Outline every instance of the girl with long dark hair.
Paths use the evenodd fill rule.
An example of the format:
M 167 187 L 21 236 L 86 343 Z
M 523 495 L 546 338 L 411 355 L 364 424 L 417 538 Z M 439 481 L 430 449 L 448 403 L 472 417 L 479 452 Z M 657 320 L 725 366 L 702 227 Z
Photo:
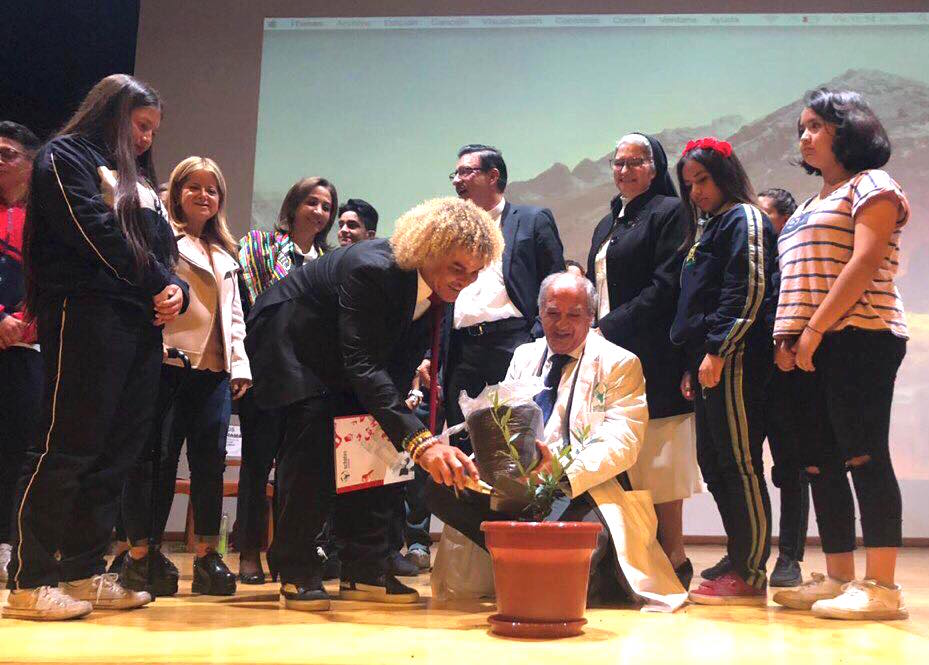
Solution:
M 185 303 L 187 285 L 172 273 L 178 250 L 155 190 L 151 146 L 161 118 L 161 101 L 153 89 L 128 75 L 111 75 L 94 86 L 69 122 L 36 156 L 29 198 L 24 248 L 27 283 L 27 306 L 37 319 L 39 340 L 45 359 L 45 393 L 39 435 L 29 449 L 14 504 L 13 543 L 8 585 L 11 590 L 3 615 L 18 618 L 52 620 L 84 616 L 94 608 L 125 609 L 150 603 L 149 593 L 124 590 L 113 574 L 104 574 L 104 557 L 116 519 L 117 502 L 127 471 L 141 452 L 152 422 L 162 355 L 162 326 L 177 317 Z
M 763 413 L 764 388 L 772 368 L 772 346 L 765 314 L 772 297 L 771 279 L 775 254 L 775 236 L 770 221 L 759 211 L 752 186 L 730 143 L 706 138 L 688 143 L 676 167 L 682 198 L 689 200 L 692 217 L 699 221 L 690 225 L 688 248 L 681 275 L 681 292 L 671 332 L 672 341 L 685 348 L 689 370 L 682 383 L 682 393 L 695 403 L 698 459 L 702 474 L 717 504 L 728 539 L 727 550 L 732 569 L 715 579 L 706 581 L 689 595 L 695 603 L 723 605 L 766 605 L 766 563 L 770 550 L 770 505 L 763 474 L 762 446 L 765 435 Z

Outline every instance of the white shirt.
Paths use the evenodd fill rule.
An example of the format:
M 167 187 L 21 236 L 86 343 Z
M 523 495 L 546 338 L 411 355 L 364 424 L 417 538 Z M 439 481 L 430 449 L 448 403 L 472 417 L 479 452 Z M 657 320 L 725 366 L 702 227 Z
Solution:
M 432 291 L 419 272 L 417 272 L 417 295 L 416 304 L 414 310 L 413 321 L 417 320 L 423 316 L 428 310 L 432 303 L 429 298 L 432 294 Z
M 606 256 L 609 245 L 610 237 L 609 235 L 602 245 L 595 258 L 595 281 L 599 299 L 598 321 L 602 319 L 611 311 L 609 300 L 609 290 L 607 281 L 606 260 Z
M 523 316 L 510 299 L 507 293 L 503 277 L 502 258 L 490 264 L 479 272 L 476 281 L 461 291 L 455 303 L 453 324 L 455 329 L 467 328 L 474 325 L 512 318 L 519 318 Z M 506 202 L 502 197 L 500 202 L 488 212 L 494 221 L 499 222 Z
M 607 279 L 606 256 L 611 239 L 615 233 L 616 223 L 624 217 L 625 207 L 625 200 L 623 206 L 613 225 L 610 232 L 605 239 L 598 252 L 595 258 L 595 282 L 599 299 L 598 321 L 610 313 L 611 309 L 609 298 L 609 287 Z
M 316 244 L 311 244 L 310 248 L 305 254 L 295 242 L 293 246 L 295 252 L 303 256 L 305 262 L 315 259 L 319 257 L 319 253 L 315 245 Z

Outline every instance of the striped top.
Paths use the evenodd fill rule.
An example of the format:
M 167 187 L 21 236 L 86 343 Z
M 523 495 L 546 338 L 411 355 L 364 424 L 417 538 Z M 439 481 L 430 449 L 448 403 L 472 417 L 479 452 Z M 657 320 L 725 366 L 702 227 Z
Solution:
M 278 231 L 250 230 L 239 242 L 240 249 L 238 259 L 243 271 L 243 277 L 249 304 L 253 304 L 259 295 L 272 284 L 286 276 L 294 266 L 293 258 L 294 244 L 288 234 Z
M 889 330 L 898 337 L 908 338 L 902 301 L 894 282 L 898 269 L 900 234 L 909 217 L 910 207 L 903 190 L 884 170 L 867 170 L 857 174 L 823 200 L 813 197 L 798 208 L 785 225 L 778 239 L 781 284 L 773 334 L 778 337 L 800 334 L 852 256 L 856 216 L 866 203 L 878 197 L 886 197 L 897 204 L 898 220 L 882 264 L 859 301 L 828 330 L 835 331 L 850 327 L 872 330 Z

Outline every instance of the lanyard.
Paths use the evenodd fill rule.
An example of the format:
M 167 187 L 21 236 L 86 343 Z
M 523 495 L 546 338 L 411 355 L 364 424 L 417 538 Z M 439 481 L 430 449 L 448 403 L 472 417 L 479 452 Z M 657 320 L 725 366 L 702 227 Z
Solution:
M 568 397 L 565 414 L 562 424 L 562 436 L 564 445 L 570 445 L 570 418 L 576 386 L 580 372 L 581 364 L 586 347 L 586 343 L 577 362 Z M 542 370 L 548 356 L 548 346 L 546 345 L 543 355 L 535 373 L 536 376 L 541 377 Z M 556 401 L 558 388 L 557 384 L 554 388 L 556 392 Z

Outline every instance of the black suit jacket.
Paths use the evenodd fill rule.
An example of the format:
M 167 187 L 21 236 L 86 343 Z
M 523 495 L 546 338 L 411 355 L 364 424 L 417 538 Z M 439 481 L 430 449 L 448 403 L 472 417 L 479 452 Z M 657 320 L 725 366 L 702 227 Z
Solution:
M 417 360 L 422 358 L 430 339 L 428 314 L 413 322 L 418 282 L 416 270 L 401 270 L 396 264 L 388 240 L 376 239 L 337 249 L 299 267 L 260 295 L 248 316 L 245 344 L 253 373 L 255 397 L 262 409 L 276 408 L 310 398 L 336 401 L 352 395 L 366 412 L 374 416 L 398 450 L 405 439 L 423 430 L 422 422 L 405 406 L 403 399 L 409 387 Z
M 541 282 L 548 274 L 565 270 L 562 244 L 551 210 L 507 202 L 501 216 L 501 226 L 505 244 L 502 259 L 502 270 L 506 289 L 509 297 L 526 319 L 532 321 L 538 314 L 537 301 Z
M 679 291 L 680 272 L 684 254 L 681 247 L 687 232 L 688 215 L 678 198 L 646 193 L 630 202 L 622 220 L 616 224 L 606 252 L 606 274 L 611 311 L 597 323 L 606 339 L 636 354 L 643 364 L 650 418 L 661 418 L 693 411 L 692 403 L 684 399 L 679 388 L 685 366 L 684 353 L 670 342 L 670 328 L 675 314 Z M 595 228 L 588 258 L 588 278 L 596 284 L 595 260 L 623 205 L 617 196 L 611 204 L 611 213 L 605 216 Z

